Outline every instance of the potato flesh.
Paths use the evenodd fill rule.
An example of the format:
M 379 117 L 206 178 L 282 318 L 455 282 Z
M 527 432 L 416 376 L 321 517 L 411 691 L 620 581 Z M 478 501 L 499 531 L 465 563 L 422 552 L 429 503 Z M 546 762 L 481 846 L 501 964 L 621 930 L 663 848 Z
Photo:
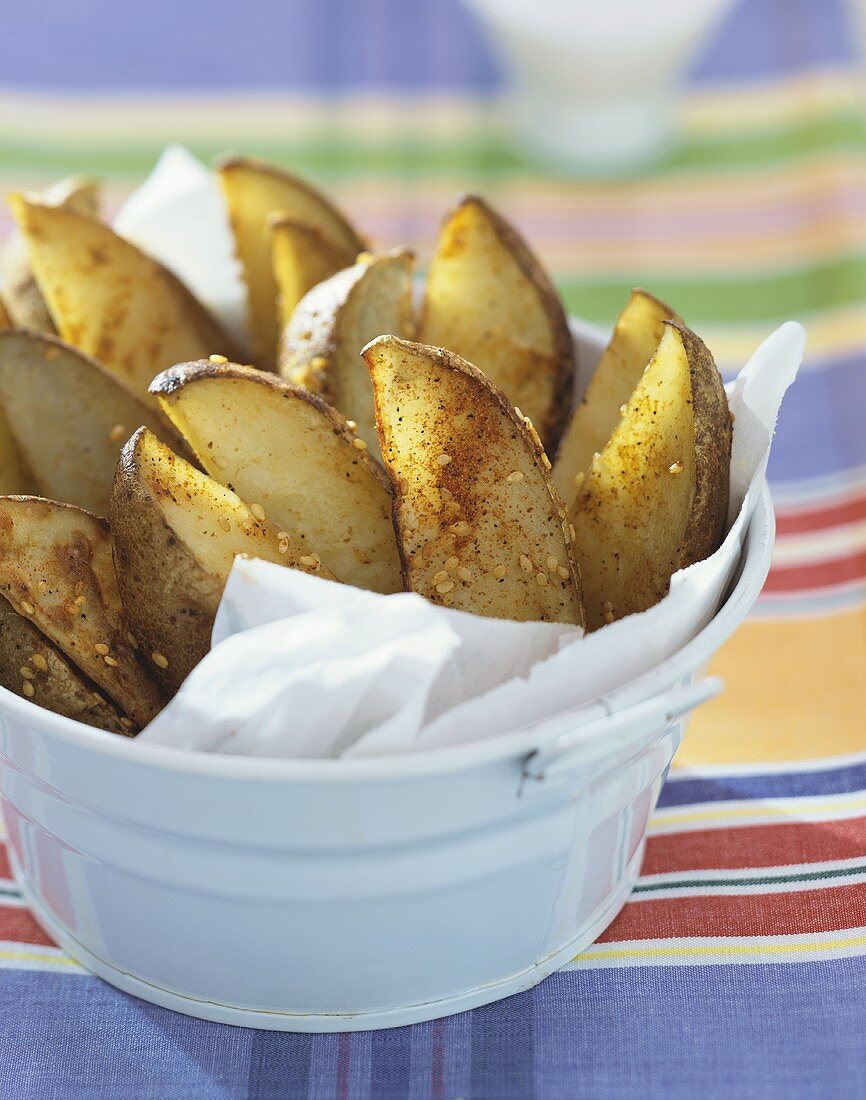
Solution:
M 20 232 L 16 230 L 7 240 L 2 252 L 0 271 L 10 305 L 15 326 L 46 333 L 53 334 L 56 330 L 31 268 L 27 245 Z M 83 176 L 73 176 L 59 181 L 42 191 L 39 196 L 42 202 L 52 205 L 60 205 L 95 218 L 98 214 L 99 198 L 99 186 L 96 180 Z
M 94 685 L 27 619 L 13 610 L 5 599 L 0 598 L 0 685 L 46 709 L 103 730 L 129 736 L 135 729 L 128 719 L 123 720 L 119 711 L 95 689 Z
M 215 353 L 232 355 L 230 340 L 190 293 L 169 271 L 101 223 L 62 207 L 51 207 L 12 196 L 9 203 L 29 246 L 32 268 L 61 338 L 96 359 L 148 404 L 156 404 L 147 391 L 154 376 L 174 363 Z
M 570 336 L 555 293 L 540 270 L 531 274 L 526 268 L 537 261 L 522 254 L 526 244 L 513 241 L 514 232 L 498 223 L 483 204 L 470 199 L 459 205 L 443 226 L 434 258 L 430 266 L 418 337 L 420 343 L 448 348 L 477 367 L 534 423 L 546 446 L 553 448 L 559 432 L 551 426 L 563 420 L 563 405 L 571 391 L 573 364 Z M 551 312 L 559 313 L 553 322 Z
M 574 569 L 564 508 L 553 490 L 538 441 L 504 398 L 480 373 L 459 358 L 436 349 L 383 337 L 364 350 L 374 383 L 383 454 L 395 487 L 395 517 L 408 587 L 437 603 L 489 617 L 581 624 L 582 610 L 578 580 Z
M 357 254 L 363 246 L 356 233 L 325 198 L 303 182 L 273 166 L 254 161 L 240 159 L 229 161 L 219 168 L 219 180 L 227 205 L 238 256 L 241 262 L 248 291 L 248 326 L 252 342 L 254 361 L 261 369 L 274 370 L 279 336 L 276 301 L 278 290 L 273 271 L 267 228 L 269 214 L 285 213 L 295 220 L 319 230 L 332 242 Z
M 139 663 L 117 589 L 112 559 L 110 535 L 106 523 L 79 509 L 38 498 L 0 497 L 0 593 L 50 640 L 138 726 L 144 726 L 160 709 L 157 688 Z
M 142 424 L 179 446 L 179 439 L 157 412 L 139 400 L 97 363 L 56 339 L 23 331 L 0 333 L 0 403 L 6 411 L 14 440 L 32 474 L 33 490 L 46 497 L 79 506 L 105 516 L 117 461 L 125 440 Z M 3 485 L 5 492 L 15 493 L 29 490 Z
M 36 492 L 35 480 L 18 446 L 5 412 L 0 412 L 0 494 L 6 495 L 27 494 Z
M 565 502 L 571 506 L 577 495 L 579 481 L 589 467 L 594 454 L 603 450 L 620 420 L 622 407 L 627 404 L 645 369 L 653 356 L 664 333 L 664 322 L 677 317 L 668 306 L 641 290 L 634 290 L 618 319 L 611 339 L 601 357 L 580 404 L 575 411 L 561 442 L 553 470 L 554 484 Z
M 375 457 L 379 455 L 379 441 L 376 427 L 372 383 L 361 353 L 362 348 L 378 335 L 408 336 L 412 318 L 411 254 L 403 254 L 377 257 L 357 264 L 315 287 L 299 304 L 282 337 L 280 353 L 280 369 L 284 377 L 317 393 L 357 425 L 357 432 Z
M 356 257 L 355 250 L 333 242 L 320 230 L 299 222 L 278 218 L 270 220 L 272 266 L 278 293 L 277 302 L 279 328 L 283 329 L 288 323 L 298 303 L 312 288 L 338 272 L 353 265 Z
M 641 378 L 607 446 L 592 461 L 570 515 L 576 531 L 575 546 L 582 579 L 589 630 L 654 605 L 667 592 L 671 575 L 678 566 L 678 552 L 690 518 L 696 483 L 695 427 L 689 359 L 681 336 L 677 329 L 667 326 L 657 350 Z
M 269 520 L 320 555 L 326 566 L 344 583 L 385 593 L 402 589 L 397 549 L 390 514 L 391 501 L 386 481 L 369 456 L 354 446 L 354 438 L 336 414 L 314 404 L 303 393 L 260 372 L 239 372 L 236 376 L 214 372 L 168 388 L 162 397 L 164 410 L 184 436 L 209 474 L 248 501 L 260 504 Z

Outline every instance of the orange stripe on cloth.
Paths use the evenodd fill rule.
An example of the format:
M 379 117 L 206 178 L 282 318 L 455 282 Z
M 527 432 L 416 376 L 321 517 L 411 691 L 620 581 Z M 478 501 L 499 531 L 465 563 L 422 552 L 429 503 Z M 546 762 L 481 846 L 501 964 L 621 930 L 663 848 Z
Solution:
M 814 619 L 748 620 L 710 663 L 710 672 L 725 679 L 725 692 L 695 714 L 675 762 L 677 766 L 799 760 L 859 752 L 866 748 L 866 610 L 858 610 Z

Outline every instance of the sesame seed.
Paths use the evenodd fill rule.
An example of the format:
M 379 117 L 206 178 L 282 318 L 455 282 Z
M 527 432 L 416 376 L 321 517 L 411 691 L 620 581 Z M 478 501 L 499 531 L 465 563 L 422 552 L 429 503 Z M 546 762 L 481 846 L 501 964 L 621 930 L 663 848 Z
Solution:
M 259 503 L 254 503 L 249 507 L 252 514 L 257 520 L 262 521 L 265 519 L 265 513 L 263 508 Z
M 467 567 L 463 566 L 457 569 L 457 575 L 462 581 L 466 582 L 470 582 L 472 578 L 472 573 Z
M 211 354 L 209 357 L 209 361 L 216 364 L 224 364 L 228 362 L 228 359 L 224 355 L 216 354 Z
M 118 442 L 124 438 L 127 433 L 124 425 L 120 423 L 116 423 L 110 430 L 108 434 L 108 440 L 113 443 Z
M 24 665 L 19 670 L 22 677 L 27 680 L 35 679 L 36 674 L 33 669 L 26 665 Z
M 451 529 L 457 536 L 465 536 L 471 533 L 471 526 L 465 521 L 459 521 L 452 525 L 451 524 Z
M 677 461 L 669 466 L 669 472 L 674 475 L 678 474 L 682 472 L 684 468 L 682 462 Z
M 558 559 L 554 556 L 548 556 L 546 562 L 548 570 L 552 572 L 556 571 L 558 564 Z
M 548 578 L 546 573 L 542 572 L 538 572 L 535 577 L 537 584 L 541 587 L 547 586 L 548 582 Z
M 74 602 L 75 606 L 81 607 L 86 601 L 86 597 L 83 595 L 78 595 L 73 602 Z
M 22 684 L 22 690 L 24 695 L 29 698 L 33 697 L 35 693 L 35 689 L 32 683 L 28 680 L 24 680 Z
M 47 582 L 43 580 L 37 581 L 37 590 L 41 593 L 45 593 L 48 588 Z
M 541 455 L 541 459 L 543 466 L 548 470 L 552 469 L 552 465 L 550 460 L 546 453 L 542 451 Z
M 452 556 L 445 560 L 444 567 L 447 570 L 456 570 L 460 564 L 459 560 L 456 556 Z
M 227 533 L 231 531 L 231 522 L 227 516 L 221 515 L 218 519 L 218 525 L 223 531 Z
M 448 573 L 444 568 L 435 573 L 432 578 L 432 583 L 436 585 L 447 582 L 449 579 Z
M 287 533 L 282 531 L 277 533 L 278 541 L 278 549 L 280 554 L 285 554 L 288 552 L 290 540 Z
M 29 602 L 25 600 L 22 600 L 20 605 L 22 610 L 25 615 L 33 615 L 35 611 L 35 607 Z
M 225 470 L 229 467 L 230 463 L 225 459 L 220 456 L 214 456 L 212 461 L 215 467 L 220 470 Z
M 521 555 L 519 561 L 520 565 L 524 572 L 529 573 L 534 572 L 534 566 L 530 558 L 525 555 Z
M 626 404 L 622 404 L 619 408 L 619 412 L 621 417 L 624 416 L 627 410 L 627 406 Z
M 309 568 L 314 568 L 318 565 L 318 561 L 316 557 L 312 555 L 304 555 L 299 558 L 299 564 Z
M 454 601 L 453 595 L 449 594 L 445 594 L 442 601 L 445 606 L 448 607 L 452 606 Z
M 119 719 L 121 726 L 125 729 L 132 729 L 133 725 L 132 721 L 128 718 L 124 716 Z
M 97 692 L 94 692 L 91 697 L 93 705 L 101 705 L 105 703 L 105 699 Z
M 572 542 L 576 537 L 576 533 L 575 528 L 573 523 L 569 523 L 569 531 Z
M 446 453 L 442 453 L 437 457 L 436 462 L 440 467 L 444 467 L 451 463 L 452 459 L 451 456 Z
M 569 578 L 569 571 L 565 567 L 559 566 L 557 569 L 557 574 L 561 579 L 566 580 Z
M 603 615 L 606 622 L 609 623 L 613 622 L 615 617 L 612 603 L 609 601 L 605 601 L 603 605 Z
M 47 661 L 43 655 L 37 653 L 31 657 L 30 662 L 38 671 L 45 672 L 48 670 L 48 665 Z
M 524 418 L 523 414 L 519 407 L 515 406 L 514 411 L 519 419 L 523 420 Z
M 110 648 L 107 644 L 103 643 L 95 643 L 94 649 L 96 653 L 102 656 L 108 655 L 110 652 Z
M 504 578 L 507 572 L 507 566 L 501 564 L 494 567 L 492 573 L 495 579 L 500 580 Z
M 367 444 L 364 440 L 356 437 L 353 441 L 353 445 L 357 450 L 362 451 L 367 450 Z
M 579 490 L 582 486 L 585 479 L 585 475 L 584 472 L 580 472 L 575 475 L 572 482 L 572 486 L 575 490 Z
M 110 656 L 104 656 L 103 659 L 105 664 L 110 667 L 118 667 L 118 661 L 114 658 Z
M 592 458 L 592 462 L 594 463 L 598 461 L 601 457 L 601 452 L 597 451 L 593 453 Z
M 445 594 L 451 591 L 454 587 L 454 582 L 447 579 L 446 581 L 436 584 L 436 591 L 441 594 Z
M 161 652 L 154 651 L 151 655 L 151 659 L 156 666 L 161 669 L 167 669 L 169 664 L 168 660 Z
M 357 422 L 353 420 L 346 420 L 346 426 L 349 430 L 353 432 L 357 431 Z
M 506 479 L 505 479 L 507 483 L 516 483 L 521 481 L 524 479 L 524 475 L 522 471 L 513 471 L 507 475 Z
M 133 649 L 137 649 L 139 644 L 135 636 L 130 632 L 126 632 L 126 638 L 128 642 Z

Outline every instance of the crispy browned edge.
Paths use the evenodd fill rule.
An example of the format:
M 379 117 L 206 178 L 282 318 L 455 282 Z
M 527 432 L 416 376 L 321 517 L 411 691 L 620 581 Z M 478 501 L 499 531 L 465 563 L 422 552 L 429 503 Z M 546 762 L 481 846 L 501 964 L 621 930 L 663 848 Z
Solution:
M 7 690 L 45 709 L 90 726 L 123 736 L 135 737 L 135 726 L 126 727 L 122 721 L 122 713 L 113 702 L 105 698 L 100 688 L 56 645 L 45 636 L 34 623 L 16 611 L 5 597 L 0 596 L 0 663 L 4 670 Z M 76 679 L 82 690 L 87 692 L 93 702 L 89 709 L 76 712 L 69 704 L 69 697 L 52 690 L 48 696 L 54 705 L 32 699 L 12 685 L 12 677 L 5 675 L 6 668 L 28 663 L 34 650 L 43 650 L 43 655 L 49 663 L 48 676 L 52 676 L 52 662 L 67 670 L 70 679 Z M 23 679 L 19 673 L 18 682 Z M 86 715 L 93 720 L 88 721 Z
M 95 223 L 118 238 L 125 244 L 139 252 L 155 265 L 169 284 L 173 286 L 196 318 L 196 327 L 205 326 L 212 326 L 215 335 L 221 346 L 212 350 L 228 357 L 240 358 L 240 351 L 232 338 L 220 323 L 192 292 L 188 286 L 168 268 L 157 259 L 136 244 L 115 231 L 112 227 L 92 217 L 70 208 L 62 207 L 63 215 L 88 223 Z M 31 205 L 47 205 L 28 198 L 24 195 L 18 195 L 22 201 Z M 14 206 L 11 201 L 15 196 L 9 195 L 10 205 L 14 211 Z M 52 322 L 56 324 L 54 317 L 49 308 Z M 200 331 L 199 335 L 204 336 L 204 332 Z
M 444 369 L 464 374 L 481 389 L 487 391 L 500 409 L 517 429 L 529 446 L 561 524 L 572 578 L 577 592 L 581 620 L 580 625 L 585 627 L 585 619 L 580 572 L 574 553 L 567 508 L 553 485 L 550 474 L 541 457 L 546 452 L 537 437 L 518 414 L 504 392 L 476 367 L 455 353 L 444 348 L 421 344 L 391 336 L 380 336 L 368 344 L 360 352 L 371 369 L 369 353 L 380 344 L 392 341 L 416 354 L 420 352 L 435 360 Z M 408 562 L 400 535 L 399 508 L 403 498 L 402 479 L 392 476 L 389 466 L 387 475 L 391 483 L 392 499 L 392 516 L 401 563 L 401 572 L 405 590 L 411 591 Z M 377 427 L 382 455 L 386 454 L 386 442 L 382 424 L 379 395 L 374 376 L 374 393 L 377 415 Z
M 149 416 L 158 416 L 165 435 L 164 442 L 188 461 L 193 461 L 183 439 L 162 411 L 146 405 L 124 380 L 104 367 L 100 362 L 61 338 L 55 334 L 24 328 L 11 328 L 0 331 L 0 345 L 7 339 L 22 337 L 35 344 L 46 343 L 54 345 L 73 355 L 90 366 L 110 384 L 119 387 L 129 397 L 142 406 Z
M 287 181 L 320 202 L 332 212 L 335 218 L 354 239 L 360 252 L 366 248 L 367 243 L 343 213 L 325 193 L 306 180 L 279 166 L 262 158 L 228 153 L 224 153 L 214 159 L 214 169 L 220 174 L 231 171 L 235 168 L 251 168 L 262 173 L 271 175 Z
M 324 417 L 333 432 L 353 445 L 357 437 L 340 413 L 320 397 L 269 372 L 262 371 L 236 363 L 215 363 L 209 360 L 198 360 L 176 365 L 158 374 L 150 386 L 150 392 L 156 395 L 169 397 L 177 390 L 190 383 L 207 378 L 243 378 L 290 395 L 308 404 Z M 368 452 L 353 447 L 353 457 L 390 492 L 391 483 L 385 471 Z
M 3 499 L 26 501 L 33 501 L 50 504 L 52 507 L 61 508 L 85 515 L 96 522 L 108 536 L 112 551 L 112 566 L 114 570 L 113 547 L 113 539 L 111 529 L 108 520 L 80 506 L 43 497 L 36 494 L 5 494 Z M 133 654 L 139 665 L 146 679 L 150 681 L 158 695 L 158 686 L 151 675 L 149 670 L 142 660 L 139 654 Z M 128 708 L 123 707 L 106 688 L 99 688 L 100 692 L 109 697 L 110 702 L 122 713 L 129 716 Z M 66 655 L 64 649 L 49 639 L 50 644 L 59 649 L 68 662 L 78 669 L 76 662 Z M 115 584 L 118 589 L 118 598 L 120 598 L 118 581 L 115 571 Z M 85 679 L 89 679 L 86 674 L 81 672 Z
M 689 364 L 695 431 L 696 493 L 681 542 L 677 570 L 709 557 L 719 547 L 724 536 L 729 502 L 732 437 L 732 419 L 722 379 L 711 353 L 701 339 L 685 325 L 672 321 L 663 322 L 678 331 L 685 347 Z
M 451 219 L 466 205 L 474 204 L 481 209 L 492 225 L 497 235 L 514 257 L 520 269 L 537 291 L 554 337 L 554 348 L 559 368 L 550 412 L 544 423 L 537 427 L 549 453 L 555 453 L 571 412 L 571 396 L 575 374 L 577 353 L 561 299 L 551 278 L 525 239 L 517 229 L 478 195 L 473 193 L 461 193 L 442 220 L 439 237 Z M 423 320 L 426 303 L 426 294 L 420 310 L 419 331 L 423 331 Z

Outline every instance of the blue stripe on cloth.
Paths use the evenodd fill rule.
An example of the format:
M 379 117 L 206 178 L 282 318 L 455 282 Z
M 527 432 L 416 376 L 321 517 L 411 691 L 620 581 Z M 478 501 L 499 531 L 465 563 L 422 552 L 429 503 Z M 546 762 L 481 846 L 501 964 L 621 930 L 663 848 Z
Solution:
M 1 1100 L 124 1100 L 265 1100 L 301 1097 L 344 1097 L 348 1100 L 418 1100 L 463 1096 L 479 1100 L 577 1100 L 582 1097 L 604 1100 L 629 1096 L 714 1100 L 732 1096 L 857 1098 L 862 1096 L 866 1051 L 863 1034 L 866 957 L 821 962 L 579 970 L 558 973 L 531 992 L 447 1020 L 368 1035 L 302 1037 L 208 1024 L 145 1004 L 88 977 L 7 971 L 0 975 L 0 993 L 5 1003 L 0 1029 L 5 1055 L 0 1068 Z M 416 1037 L 427 1054 L 415 1059 Z M 471 1058 L 462 1038 L 471 1036 Z
M 820 369 L 803 371 L 786 395 L 780 416 L 768 471 L 771 483 L 811 479 L 866 465 L 866 432 L 863 428 L 863 411 L 866 407 L 866 364 L 862 355 L 832 361 Z
M 658 803 L 660 808 L 711 802 L 830 795 L 866 791 L 866 762 L 823 770 L 755 775 L 734 775 L 703 778 L 677 778 L 666 782 L 661 791 Z
M 612 1100 L 627 1097 L 651 1097 L 669 1100 L 728 1100 L 732 1097 L 784 1100 L 831 1097 L 835 1100 L 859 1100 L 863 1097 L 866 1056 L 863 1027 L 866 1010 L 866 957 L 816 963 L 636 968 L 560 972 L 536 990 L 535 1033 L 535 1096 L 544 1100 Z
M 153 0 L 146 4 L 126 4 L 119 19 L 114 0 L 77 0 L 73 5 L 44 0 L 4 5 L 4 33 L 0 42 L 0 70 L 5 86 L 42 90 L 142 90 L 206 92 L 221 89 L 284 90 L 339 94 L 357 89 L 491 91 L 499 85 L 497 66 L 474 19 L 457 0 L 292 0 L 259 0 L 254 4 L 222 4 L 215 19 L 213 0 Z M 855 47 L 842 0 L 821 0 L 819 17 L 815 13 L 815 0 L 740 0 L 712 36 L 694 67 L 694 80 L 700 85 L 730 78 L 762 80 L 817 66 L 855 61 Z

